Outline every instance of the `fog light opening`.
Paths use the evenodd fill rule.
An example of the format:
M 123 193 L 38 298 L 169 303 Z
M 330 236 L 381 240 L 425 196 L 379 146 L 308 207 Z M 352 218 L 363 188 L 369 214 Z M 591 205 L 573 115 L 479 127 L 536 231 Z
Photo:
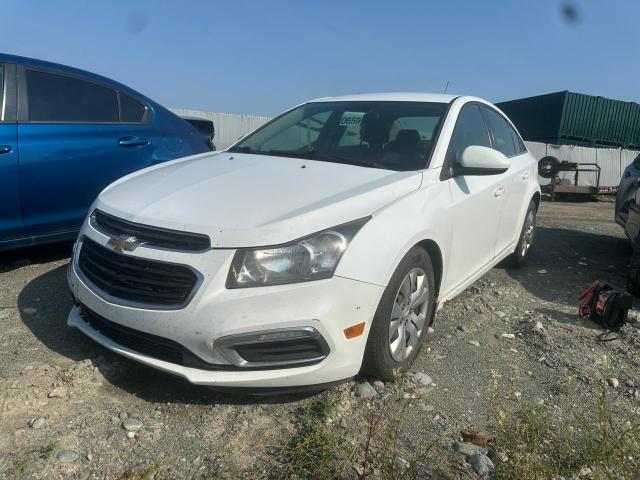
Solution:
M 214 346 L 234 365 L 244 367 L 281 367 L 319 363 L 329 354 L 329 346 L 320 333 L 314 327 L 298 327 L 294 328 L 279 329 L 226 336 L 218 339 L 214 342 Z

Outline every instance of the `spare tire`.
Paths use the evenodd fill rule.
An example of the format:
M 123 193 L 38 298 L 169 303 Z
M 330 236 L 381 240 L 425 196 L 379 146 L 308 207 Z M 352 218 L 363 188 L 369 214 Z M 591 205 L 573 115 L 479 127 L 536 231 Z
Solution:
M 538 173 L 541 177 L 550 179 L 556 176 L 559 171 L 559 165 L 560 163 L 558 159 L 552 156 L 546 156 L 539 160 L 538 165 Z

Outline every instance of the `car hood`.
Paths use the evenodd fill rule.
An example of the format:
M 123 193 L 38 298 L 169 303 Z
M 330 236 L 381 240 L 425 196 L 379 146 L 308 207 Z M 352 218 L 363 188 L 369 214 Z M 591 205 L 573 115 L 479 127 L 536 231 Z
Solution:
M 195 156 L 155 166 L 132 174 L 117 181 L 105 189 L 98 198 L 94 207 L 124 219 L 139 223 L 209 235 L 214 247 L 245 247 L 281 244 L 330 227 L 368 216 L 399 198 L 419 188 L 422 180 L 422 172 L 402 172 L 293 158 L 221 152 Z

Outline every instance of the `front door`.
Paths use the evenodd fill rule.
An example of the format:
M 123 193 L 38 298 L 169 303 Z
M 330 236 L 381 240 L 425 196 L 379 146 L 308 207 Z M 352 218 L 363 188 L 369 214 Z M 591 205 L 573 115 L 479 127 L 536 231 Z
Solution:
M 4 241 L 22 237 L 24 235 L 20 204 L 20 197 L 18 169 L 18 161 L 17 126 L 15 122 L 15 79 L 14 74 L 15 66 L 0 64 L 0 243 Z
M 504 182 L 505 174 L 497 175 L 463 175 L 448 179 L 452 200 L 450 219 L 451 223 L 452 241 L 448 269 L 451 285 L 458 287 L 487 265 L 494 259 L 496 238 L 505 190 Z M 458 117 L 447 153 L 447 163 L 456 162 L 466 147 L 474 145 L 490 147 L 491 144 L 487 127 L 478 105 L 473 103 L 464 106 Z

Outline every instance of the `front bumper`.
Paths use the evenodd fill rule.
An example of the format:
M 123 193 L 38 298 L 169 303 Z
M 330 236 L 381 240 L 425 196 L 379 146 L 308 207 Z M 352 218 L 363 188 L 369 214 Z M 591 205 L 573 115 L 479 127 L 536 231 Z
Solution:
M 75 253 L 68 272 L 69 284 L 76 301 L 101 317 L 124 327 L 173 341 L 183 346 L 202 360 L 218 367 L 213 369 L 196 368 L 169 362 L 122 345 L 89 324 L 82 316 L 79 307 L 73 308 L 67 322 L 107 348 L 136 361 L 185 378 L 195 384 L 225 387 L 276 388 L 330 383 L 355 376 L 360 369 L 369 328 L 384 287 L 340 277 L 305 283 L 267 287 L 228 290 L 223 287 L 234 251 L 230 250 L 213 250 L 198 254 L 179 253 L 142 248 L 136 251 L 136 256 L 188 264 L 203 274 L 203 280 L 187 306 L 178 310 L 155 310 L 132 305 L 115 303 L 113 298 L 103 294 L 85 278 L 79 270 Z M 255 369 L 242 368 L 232 364 L 227 356 L 214 343 L 222 337 L 268 330 L 308 327 L 315 329 L 327 343 L 329 353 L 323 360 L 313 365 Z M 365 334 L 347 341 L 343 333 L 344 328 L 366 321 Z M 108 239 L 86 225 L 75 249 L 81 248 L 83 235 L 89 236 L 95 241 L 104 245 Z

